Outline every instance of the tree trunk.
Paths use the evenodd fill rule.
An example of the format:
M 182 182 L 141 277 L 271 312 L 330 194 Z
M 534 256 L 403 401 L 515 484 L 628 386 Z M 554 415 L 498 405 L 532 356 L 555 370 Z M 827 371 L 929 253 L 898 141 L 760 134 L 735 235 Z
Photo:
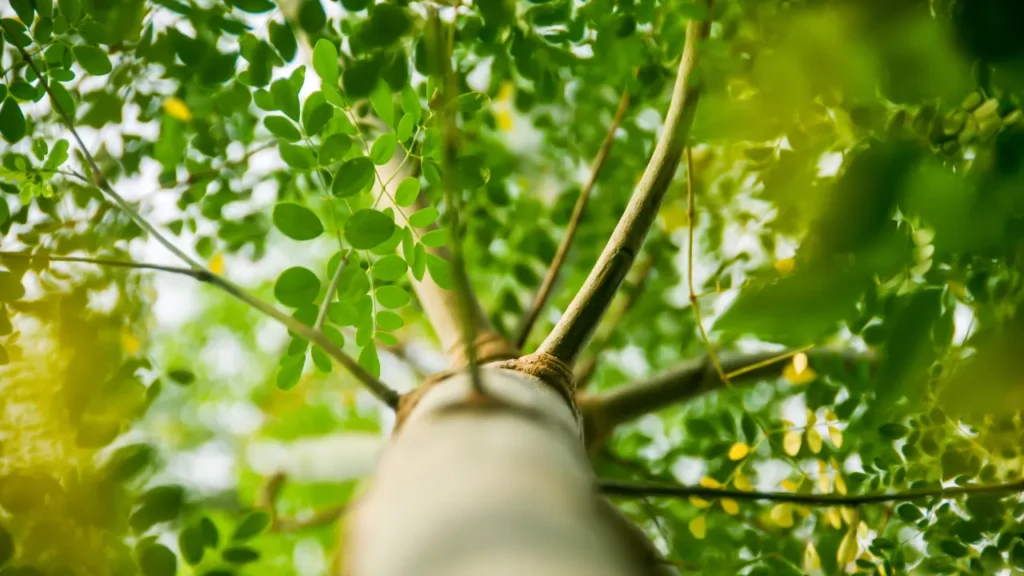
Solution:
M 582 444 L 579 424 L 565 399 L 542 380 L 509 370 L 483 366 L 481 374 L 487 398 L 474 400 L 470 377 L 460 372 L 431 386 L 407 416 L 380 461 L 376 475 L 347 517 L 340 571 L 347 576 L 600 576 L 652 574 L 657 570 L 651 547 L 597 492 L 595 478 Z

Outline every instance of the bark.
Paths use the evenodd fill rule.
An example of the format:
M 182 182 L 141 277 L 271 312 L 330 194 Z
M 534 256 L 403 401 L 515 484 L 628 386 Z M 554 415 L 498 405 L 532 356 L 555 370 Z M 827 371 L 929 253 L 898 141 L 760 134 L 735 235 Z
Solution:
M 343 574 L 354 576 L 610 576 L 664 573 L 665 567 L 654 557 L 649 543 L 601 498 L 573 411 L 563 397 L 544 381 L 512 371 L 482 366 L 481 374 L 489 402 L 477 403 L 468 374 L 462 371 L 432 386 L 412 410 L 383 455 L 376 474 L 365 493 L 352 506 L 345 531 L 345 548 L 340 561 Z

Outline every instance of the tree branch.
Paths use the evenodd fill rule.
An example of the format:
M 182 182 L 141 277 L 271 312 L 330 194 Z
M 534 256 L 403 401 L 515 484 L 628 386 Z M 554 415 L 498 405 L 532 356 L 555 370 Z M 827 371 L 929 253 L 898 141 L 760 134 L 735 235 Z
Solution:
M 224 278 L 214 274 L 197 261 L 178 248 L 135 210 L 109 183 L 75 128 L 74 123 L 55 97 L 49 84 L 41 80 L 54 108 L 58 112 L 93 172 L 94 184 L 138 225 L 172 253 L 203 277 L 205 281 L 216 286 L 222 290 L 281 323 L 292 332 L 322 348 L 326 353 L 340 363 L 376 397 L 392 408 L 397 407 L 398 394 L 359 365 L 354 359 L 332 343 L 321 331 L 313 329 L 297 319 L 287 315 Z M 17 48 L 40 79 L 44 76 L 24 48 Z M 8 24 L 2 23 L 6 31 Z
M 596 369 L 598 361 L 610 342 L 611 338 L 632 307 L 640 297 L 644 290 L 647 278 L 654 265 L 656 260 L 652 253 L 640 265 L 634 272 L 635 276 L 633 288 L 626 293 L 623 299 L 622 304 L 614 313 L 603 320 L 602 325 L 608 327 L 603 333 L 599 332 L 590 348 L 590 357 L 578 367 L 574 374 L 577 392 L 586 388 Z
M 561 241 L 554 257 L 547 270 L 536 295 L 528 309 L 517 332 L 516 346 L 522 350 L 538 317 L 549 297 L 574 239 L 585 209 L 600 172 L 606 161 L 615 138 L 616 133 L 629 106 L 630 98 L 628 90 L 623 90 L 617 109 L 592 165 L 589 177 L 579 195 Z
M 198 281 L 207 283 L 211 282 L 211 274 L 204 271 L 189 268 L 169 266 L 147 263 L 111 259 L 67 256 L 57 256 L 39 253 L 0 251 L 0 258 L 10 258 L 28 260 L 38 260 L 46 262 L 63 262 L 91 264 L 106 267 L 147 270 L 151 270 L 188 276 Z
M 318 331 L 321 330 L 326 318 L 331 303 L 337 290 L 341 278 L 351 256 L 352 252 L 348 250 L 339 262 L 335 273 L 331 279 L 314 324 L 313 329 Z
M 347 506 L 339 505 L 314 512 L 309 518 L 302 519 L 294 518 L 283 518 L 278 515 L 277 506 L 277 499 L 286 479 L 285 473 L 278 472 L 267 481 L 260 496 L 260 506 L 269 514 L 271 521 L 270 526 L 271 532 L 292 532 L 329 525 L 337 521 L 345 512 Z
M 785 502 L 807 505 L 836 506 L 856 506 L 865 504 L 910 501 L 933 497 L 947 499 L 965 495 L 988 494 L 1008 494 L 1024 492 L 1024 479 L 1007 483 L 910 490 L 904 492 L 888 493 L 870 493 L 857 495 L 821 494 L 803 494 L 799 493 L 746 491 L 698 486 L 690 486 L 667 482 L 627 482 L 612 480 L 601 480 L 598 485 L 602 493 L 610 497 L 631 498 L 667 497 L 675 498 L 696 497 L 706 499 L 730 498 L 735 500 Z
M 649 380 L 615 388 L 603 393 L 585 396 L 580 399 L 580 406 L 588 431 L 588 442 L 596 442 L 608 436 L 616 427 L 646 415 L 692 399 L 726 385 L 707 355 L 684 363 L 677 368 L 653 377 Z M 727 354 L 720 359 L 722 370 L 732 374 L 731 382 L 736 385 L 756 382 L 781 375 L 781 366 L 790 360 L 790 353 Z M 820 368 L 837 363 L 849 366 L 874 360 L 874 354 L 824 349 L 807 350 L 808 365 Z
M 592 335 L 631 266 L 656 216 L 659 207 L 678 167 L 697 105 L 699 93 L 696 71 L 698 44 L 708 36 L 711 20 L 690 22 L 687 28 L 686 41 L 662 134 L 649 163 L 626 209 L 590 275 L 552 331 L 538 349 L 539 353 L 549 355 L 571 366 Z

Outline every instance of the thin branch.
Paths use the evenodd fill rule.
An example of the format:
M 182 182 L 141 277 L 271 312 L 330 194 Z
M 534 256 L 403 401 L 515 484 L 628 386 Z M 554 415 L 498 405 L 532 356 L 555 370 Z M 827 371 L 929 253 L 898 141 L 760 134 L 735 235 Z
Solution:
M 271 141 L 255 147 L 246 152 L 241 158 L 235 161 L 231 161 L 218 168 L 213 168 L 200 172 L 190 174 L 186 180 L 174 183 L 172 186 L 180 186 L 191 185 L 198 182 L 214 178 L 226 170 L 247 163 L 255 154 L 275 146 L 275 142 Z
M 595 441 L 604 437 L 616 427 L 641 417 L 693 399 L 708 392 L 724 387 L 724 383 L 711 363 L 709 357 L 705 356 L 685 363 L 677 368 L 656 376 L 648 380 L 615 388 L 603 393 L 586 396 L 580 402 L 585 420 L 592 425 L 592 434 Z M 725 355 L 721 361 L 722 370 L 736 374 L 734 384 L 751 384 L 781 375 L 781 366 L 795 351 L 780 355 L 775 353 Z M 851 351 L 839 351 L 822 348 L 807 351 L 809 365 L 818 367 L 819 371 L 832 365 L 854 366 L 860 363 L 870 363 L 874 361 L 874 354 Z
M 696 71 L 698 44 L 707 37 L 711 26 L 708 21 L 690 21 L 687 28 L 686 41 L 662 134 L 646 169 L 612 235 L 586 281 L 552 331 L 540 346 L 538 352 L 549 355 L 571 366 L 590 339 L 632 264 L 655 219 L 659 207 L 674 176 L 689 133 L 699 97 Z
M 688 295 L 700 336 L 707 352 L 707 357 L 716 370 L 721 381 L 727 386 L 731 385 L 728 377 L 711 344 L 706 330 L 704 326 L 697 295 L 694 286 L 694 271 L 693 273 L 696 219 L 695 200 L 695 178 L 692 157 L 692 148 L 687 147 L 685 154 L 686 160 L 687 184 L 688 243 L 687 266 Z
M 341 278 L 351 256 L 351 251 L 345 253 L 338 265 L 334 275 L 331 279 L 313 327 L 314 330 L 320 331 L 326 319 L 328 311 L 338 287 Z
M 189 268 L 161 265 L 149 263 L 111 259 L 67 256 L 57 256 L 41 253 L 0 251 L 0 258 L 9 258 L 29 260 L 37 260 L 47 262 L 66 262 L 91 264 L 106 267 L 147 270 L 151 270 L 188 276 L 200 282 L 211 282 L 211 274 L 201 270 L 196 270 Z
M 334 506 L 316 512 L 308 518 L 303 519 L 293 518 L 283 518 L 278 515 L 277 500 L 286 479 L 284 472 L 278 472 L 271 477 L 264 486 L 260 498 L 260 506 L 271 516 L 270 528 L 272 532 L 292 532 L 329 525 L 337 521 L 345 512 L 347 506 L 341 505 Z
M 821 494 L 806 494 L 782 492 L 764 492 L 682 485 L 668 482 L 628 482 L 612 480 L 601 480 L 598 485 L 602 493 L 610 497 L 633 498 L 666 497 L 676 498 L 685 497 L 697 497 L 705 499 L 730 498 L 735 500 L 783 502 L 807 505 L 838 506 L 854 506 L 877 503 L 903 502 L 935 497 L 947 499 L 965 495 L 987 494 L 992 495 L 1017 493 L 1024 492 L 1024 479 L 1006 483 L 910 490 L 896 493 L 870 493 L 858 495 Z
M 209 275 L 206 281 L 281 323 L 293 333 L 317 345 L 354 375 L 373 395 L 393 408 L 397 407 L 398 394 L 363 368 L 350 356 L 336 346 L 321 332 L 284 313 L 222 277 L 212 273 L 197 261 L 179 249 L 144 218 L 121 196 L 112 188 L 75 128 L 74 123 L 55 97 L 49 84 L 42 82 L 53 106 L 57 110 L 92 170 L 95 185 L 103 192 L 138 225 L 172 253 L 198 273 Z M 23 48 L 17 48 L 39 78 L 45 77 Z M 6 30 L 8 23 L 0 21 Z
M 602 326 L 608 326 L 602 335 L 600 327 L 597 336 L 589 348 L 589 357 L 586 361 L 581 363 L 575 372 L 574 378 L 577 392 L 586 388 L 590 381 L 596 369 L 599 360 L 611 341 L 612 336 L 633 306 L 643 293 L 649 273 L 653 269 L 656 259 L 652 253 L 641 262 L 640 266 L 634 271 L 635 279 L 633 288 L 626 293 L 621 306 L 602 321 Z
M 538 317 L 549 297 L 574 239 L 590 196 L 615 140 L 615 135 L 629 107 L 630 97 L 628 90 L 624 90 L 622 94 L 612 121 L 592 164 L 590 175 L 579 195 L 561 241 L 554 257 L 547 270 L 535 297 L 522 321 L 516 342 L 517 348 L 523 348 Z
M 476 343 L 476 327 L 470 302 L 473 292 L 465 266 L 460 228 L 459 209 L 457 205 L 457 195 L 461 196 L 456 178 L 457 128 L 454 112 L 455 98 L 458 91 L 451 61 L 452 56 L 450 40 L 454 41 L 454 30 L 445 30 L 436 8 L 431 7 L 428 11 L 431 32 L 433 37 L 437 69 L 439 73 L 441 102 L 441 119 L 443 123 L 442 173 L 444 191 L 448 212 L 449 234 L 451 242 L 452 270 L 460 323 L 464 336 L 464 354 L 474 390 L 480 394 L 484 393 L 479 371 Z

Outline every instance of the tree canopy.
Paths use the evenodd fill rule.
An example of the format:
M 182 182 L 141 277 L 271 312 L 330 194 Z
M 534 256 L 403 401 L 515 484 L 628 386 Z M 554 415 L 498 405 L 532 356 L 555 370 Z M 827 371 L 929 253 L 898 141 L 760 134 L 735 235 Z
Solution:
M 557 333 L 627 208 L 662 135 L 684 46 L 693 39 L 700 57 L 690 75 L 692 127 L 670 152 L 649 235 L 624 253 L 623 274 L 581 303 L 606 300 L 574 350 L 576 395 L 601 486 L 682 574 L 995 574 L 1024 570 L 1024 354 L 1024 111 L 1024 4 L 1013 0 L 476 0 L 10 0 L 0 18 L 0 575 L 326 574 L 336 548 L 337 521 L 391 430 L 399 398 L 456 357 L 474 364 L 491 334 L 508 350 L 534 351 Z M 456 296 L 468 339 L 445 342 L 437 317 L 447 305 L 424 299 L 422 285 Z M 688 24 L 711 20 L 707 39 L 688 38 Z

